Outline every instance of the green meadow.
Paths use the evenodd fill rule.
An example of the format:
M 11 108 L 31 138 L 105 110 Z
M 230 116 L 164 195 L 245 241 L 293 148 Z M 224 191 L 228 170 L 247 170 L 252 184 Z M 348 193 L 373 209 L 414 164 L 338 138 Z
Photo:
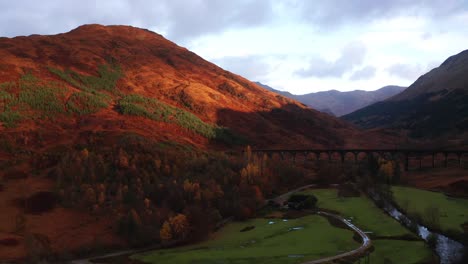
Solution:
M 349 230 L 335 227 L 330 224 L 326 218 L 316 215 L 310 215 L 301 218 L 288 220 L 276 219 L 264 219 L 260 218 L 247 221 L 230 223 L 216 233 L 212 239 L 195 245 L 171 249 L 154 251 L 149 253 L 133 256 L 138 260 L 150 263 L 159 263 L 163 264 L 170 263 L 190 264 L 201 263 L 234 263 L 238 264 L 257 263 L 300 263 L 306 261 L 334 255 L 354 249 L 359 247 L 359 243 L 353 240 L 353 232 Z M 244 232 L 239 231 L 250 226 L 256 226 L 252 230 Z
M 351 219 L 354 224 L 362 230 L 369 232 L 374 246 L 374 250 L 370 255 L 370 263 L 425 263 L 433 257 L 432 252 L 423 241 L 419 241 L 412 233 L 380 209 L 368 198 L 364 196 L 342 198 L 337 196 L 337 190 L 333 189 L 319 189 L 305 192 L 314 194 L 318 199 L 318 207 L 335 211 L 344 217 Z M 409 237 L 413 237 L 414 240 L 405 240 L 401 239 L 402 236 Z
M 468 199 L 455 198 L 447 196 L 442 193 L 428 191 L 407 187 L 394 186 L 392 189 L 394 199 L 398 206 L 404 210 L 409 215 L 417 215 L 423 223 L 424 225 L 435 228 L 440 229 L 445 232 L 452 230 L 459 233 L 463 233 L 462 225 L 468 222 Z

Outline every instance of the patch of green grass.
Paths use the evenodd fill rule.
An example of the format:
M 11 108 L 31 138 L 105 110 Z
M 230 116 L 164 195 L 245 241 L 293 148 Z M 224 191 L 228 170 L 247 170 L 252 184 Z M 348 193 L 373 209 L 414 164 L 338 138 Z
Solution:
M 219 139 L 229 143 L 241 143 L 242 139 L 233 134 L 227 128 L 219 127 L 215 125 L 207 124 L 195 115 L 191 113 L 173 106 L 164 103 L 154 99 L 132 94 L 123 97 L 118 103 L 119 110 L 122 114 L 140 116 L 148 118 L 153 120 L 177 124 L 178 125 L 203 136 L 210 139 Z
M 36 83 L 38 80 L 36 76 L 30 72 L 28 72 L 21 75 L 20 79 L 20 83 Z
M 109 65 L 102 65 L 98 66 L 97 72 L 98 76 L 86 75 L 80 74 L 74 71 L 68 69 L 63 71 L 57 68 L 49 67 L 49 71 L 53 73 L 68 83 L 84 91 L 95 93 L 102 90 L 110 92 L 117 92 L 115 88 L 119 79 L 123 76 L 122 68 L 117 64 L 111 64 Z
M 5 127 L 10 128 L 15 127 L 18 121 L 22 120 L 20 119 L 22 118 L 20 113 L 16 111 L 11 110 L 7 110 L 7 111 L 0 112 L 0 120 L 3 124 Z
M 4 126 L 9 128 L 15 126 L 17 122 L 21 119 L 21 115 L 15 110 L 10 108 L 17 103 L 17 96 L 9 90 L 13 88 L 17 85 L 14 83 L 8 82 L 6 83 L 1 83 L 0 86 L 0 122 L 2 122 Z
M 0 83 L 0 90 L 7 89 L 11 88 L 16 86 L 16 83 L 14 82 L 7 82 L 3 83 Z
M 73 113 L 80 115 L 85 115 L 95 113 L 101 109 L 107 107 L 108 105 L 109 98 L 102 95 L 85 92 L 78 92 L 72 94 L 68 100 L 66 105 L 68 112 Z
M 194 245 L 171 249 L 154 251 L 149 253 L 136 255 L 132 257 L 145 262 L 162 264 L 169 263 L 187 264 L 192 263 L 291 263 L 300 263 L 305 261 L 334 255 L 357 248 L 359 244 L 352 239 L 353 231 L 337 228 L 330 225 L 326 219 L 317 215 L 312 215 L 284 222 L 280 219 L 254 219 L 243 222 L 230 223 L 215 234 L 213 239 Z M 239 231 L 249 226 L 256 226 L 252 230 L 245 232 Z M 295 227 L 303 227 L 303 229 L 290 231 Z M 268 221 L 274 221 L 274 224 L 269 224 Z
M 61 78 L 64 81 L 82 90 L 88 90 L 85 86 L 75 79 L 76 78 L 77 78 L 78 73 L 74 72 L 75 71 L 67 70 L 63 71 L 59 69 L 51 67 L 48 67 L 49 71 L 54 74 Z M 75 77 L 75 78 L 73 77 L 74 75 Z
M 372 264 L 387 264 L 391 263 L 395 264 L 400 263 L 433 263 L 430 261 L 433 256 L 431 252 L 427 248 L 424 242 L 420 241 L 387 240 L 374 240 L 373 243 L 375 250 L 371 253 L 369 257 Z
M 98 90 L 105 90 L 110 92 L 114 91 L 118 80 L 123 76 L 122 71 L 120 66 L 116 64 L 112 65 L 102 65 L 98 66 L 98 72 L 97 70 L 99 76 L 78 75 L 79 78 L 85 86 L 91 89 Z
M 407 187 L 394 186 L 392 189 L 395 202 L 405 211 L 410 215 L 415 214 L 420 215 L 424 225 L 430 226 L 434 224 L 433 221 L 429 221 L 427 214 L 432 208 L 438 219 L 439 228 L 446 232 L 447 231 L 452 230 L 463 233 L 462 224 L 468 222 L 468 199 L 452 198 L 440 193 L 428 191 Z
M 49 117 L 53 117 L 57 114 L 66 112 L 63 104 L 64 98 L 64 92 L 62 87 L 58 87 L 51 83 L 43 84 L 38 81 L 35 77 L 28 77 L 26 82 L 22 76 L 20 83 L 20 88 L 21 90 L 18 99 L 19 103 L 28 105 L 31 109 L 42 111 L 44 116 Z
M 336 189 L 319 189 L 315 190 L 306 191 L 306 193 L 311 193 L 317 197 L 318 201 L 317 206 L 320 208 L 330 209 L 338 212 L 343 216 L 347 218 L 352 217 L 352 222 L 364 231 L 371 231 L 376 236 L 396 236 L 411 235 L 412 233 L 395 220 L 387 215 L 365 196 L 357 197 L 339 198 Z
M 11 106 L 17 103 L 17 98 L 15 94 L 7 92 L 8 91 L 2 90 L 0 87 L 0 111 L 6 112 L 10 110 Z
M 0 84 L 0 121 L 7 127 L 13 127 L 21 120 L 25 118 L 25 111 L 30 109 L 39 111 L 40 117 L 44 118 L 45 117 L 52 118 L 61 113 L 65 113 L 64 102 L 64 93 L 63 88 L 56 84 L 51 82 L 43 82 L 31 73 L 25 73 L 20 78 L 18 83 L 11 82 Z

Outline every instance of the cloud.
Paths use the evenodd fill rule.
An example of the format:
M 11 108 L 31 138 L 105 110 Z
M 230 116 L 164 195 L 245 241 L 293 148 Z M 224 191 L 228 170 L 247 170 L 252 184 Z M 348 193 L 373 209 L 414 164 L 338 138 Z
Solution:
M 270 73 L 272 67 L 266 62 L 266 58 L 261 56 L 244 56 L 242 57 L 225 57 L 218 59 L 212 60 L 212 62 L 227 70 L 251 80 L 259 80 L 263 77 Z
M 465 0 L 433 0 L 429 1 L 425 0 L 382 0 L 378 1 L 372 0 L 348 1 L 338 0 L 325 0 L 323 1 L 302 1 L 298 3 L 294 1 L 288 2 L 297 9 L 304 20 L 309 21 L 317 25 L 329 27 L 338 26 L 345 24 L 367 22 L 378 19 L 393 17 L 404 15 L 417 16 L 426 16 L 438 18 L 443 17 L 468 10 L 468 6 Z
M 188 1 L 182 0 L 174 1 L 166 1 L 166 8 L 168 12 L 167 21 L 169 21 L 168 32 L 168 36 L 177 39 L 181 39 L 198 36 L 203 34 L 220 32 L 231 28 L 240 27 L 251 27 L 260 25 L 266 23 L 272 17 L 272 7 L 269 1 L 242 0 L 232 1 L 206 0 Z
M 372 66 L 366 66 L 356 71 L 351 75 L 349 79 L 352 80 L 366 80 L 370 79 L 374 77 L 376 72 L 376 68 Z
M 167 35 L 172 40 L 181 41 L 207 34 L 220 32 L 231 28 L 242 27 L 252 27 L 264 24 L 271 19 L 273 10 L 270 0 L 261 1 L 251 0 L 224 1 L 212 0 L 160 0 L 156 1 L 144 0 L 114 0 L 110 1 L 82 0 L 71 0 L 67 1 L 53 0 L 39 2 L 34 0 L 19 0 L 15 1 L 0 1 L 0 8 L 2 15 L 0 19 L 0 36 L 10 36 L 36 34 L 53 34 L 68 31 L 82 24 L 96 23 L 107 24 L 128 24 L 156 30 Z
M 319 57 L 313 58 L 310 60 L 309 65 L 306 69 L 303 69 L 296 71 L 296 74 L 302 77 L 342 77 L 346 73 L 352 70 L 355 66 L 359 66 L 363 63 L 366 53 L 366 48 L 364 44 L 360 42 L 352 42 L 343 48 L 340 56 L 337 60 L 333 61 L 329 61 Z
M 415 80 L 422 74 L 423 74 L 425 69 L 422 66 L 418 64 L 412 65 L 414 64 L 407 64 L 400 63 L 392 65 L 391 66 L 387 68 L 387 72 L 392 75 L 395 76 L 405 79 L 410 80 Z

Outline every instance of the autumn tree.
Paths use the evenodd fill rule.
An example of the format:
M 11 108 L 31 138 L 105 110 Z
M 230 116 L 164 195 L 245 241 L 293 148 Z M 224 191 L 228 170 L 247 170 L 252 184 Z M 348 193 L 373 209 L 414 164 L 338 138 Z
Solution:
M 167 242 L 173 239 L 180 240 L 184 240 L 188 237 L 190 230 L 190 226 L 187 217 L 183 214 L 178 214 L 175 216 L 170 218 L 166 221 L 165 221 L 160 230 L 160 236 L 161 240 Z
M 177 215 L 169 219 L 172 231 L 174 237 L 178 239 L 184 239 L 188 236 L 190 227 L 187 218 L 184 214 L 177 214 Z
M 166 242 L 171 241 L 173 237 L 172 234 L 172 229 L 170 223 L 167 221 L 165 221 L 162 226 L 160 230 L 160 237 L 162 242 Z

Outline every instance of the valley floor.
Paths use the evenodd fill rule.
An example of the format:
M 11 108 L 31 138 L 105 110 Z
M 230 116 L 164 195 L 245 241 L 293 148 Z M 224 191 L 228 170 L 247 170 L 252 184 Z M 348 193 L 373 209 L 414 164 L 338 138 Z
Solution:
M 326 218 L 318 215 L 310 215 L 295 219 L 274 219 L 258 218 L 243 222 L 230 223 L 219 232 L 210 240 L 196 245 L 172 249 L 157 251 L 135 256 L 135 258 L 149 263 L 248 263 L 301 263 L 308 260 L 312 260 L 330 256 L 349 251 L 359 247 L 359 243 L 353 240 L 353 232 L 349 230 L 335 227 L 328 222 Z
M 172 249 L 155 251 L 133 256 L 132 258 L 149 263 L 300 263 L 310 260 L 336 255 L 356 248 L 360 245 L 352 239 L 353 234 L 350 230 L 340 229 L 331 225 L 327 220 L 317 215 L 309 215 L 300 218 L 287 220 L 282 218 L 274 219 L 259 218 L 243 222 L 238 222 L 229 224 L 208 241 L 194 245 Z M 426 244 L 392 218 L 376 207 L 372 201 L 365 197 L 355 197 L 341 198 L 337 196 L 337 189 L 310 189 L 302 192 L 314 194 L 318 199 L 318 206 L 322 209 L 337 213 L 348 219 L 363 231 L 367 231 L 371 237 L 374 249 L 369 256 L 371 263 L 429 263 L 438 261 Z M 256 227 L 249 231 L 243 232 L 248 227 Z
M 370 263 L 430 263 L 435 257 L 425 243 L 419 239 L 412 233 L 395 220 L 386 214 L 374 204 L 371 200 L 366 197 L 350 197 L 342 198 L 337 196 L 337 190 L 333 189 L 308 190 L 307 193 L 311 193 L 317 197 L 318 201 L 318 207 L 334 211 L 351 221 L 362 230 L 368 232 L 374 246 L 374 251 L 369 255 Z

